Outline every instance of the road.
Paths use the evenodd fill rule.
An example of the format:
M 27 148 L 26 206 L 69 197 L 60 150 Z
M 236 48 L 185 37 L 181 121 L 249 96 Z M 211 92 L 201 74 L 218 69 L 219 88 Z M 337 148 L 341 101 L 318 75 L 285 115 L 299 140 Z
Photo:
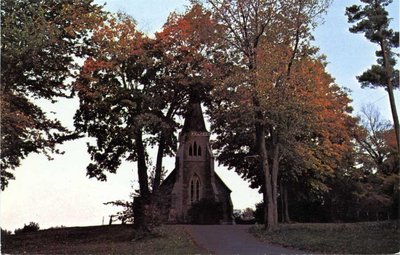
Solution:
M 266 254 L 270 255 L 287 254 L 305 254 L 305 253 L 297 250 L 285 248 L 280 246 L 264 243 L 258 240 L 248 232 L 250 225 L 183 225 L 183 226 L 191 236 L 196 243 L 196 244 L 205 249 L 211 254 L 222 255 L 234 254 L 245 255 L 249 255 Z

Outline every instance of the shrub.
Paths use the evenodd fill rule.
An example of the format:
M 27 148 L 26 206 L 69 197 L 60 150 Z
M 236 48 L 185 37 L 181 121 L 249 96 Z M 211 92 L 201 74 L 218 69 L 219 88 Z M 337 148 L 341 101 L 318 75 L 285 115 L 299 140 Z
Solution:
M 255 216 L 256 222 L 260 224 L 264 224 L 264 204 L 265 203 L 261 202 L 255 205 L 256 208 L 254 216 Z
M 1 236 L 3 237 L 9 235 L 11 235 L 11 231 L 4 229 L 0 228 L 1 232 Z
M 219 222 L 223 217 L 223 215 L 222 204 L 213 200 L 209 199 L 203 199 L 198 202 L 192 205 L 193 206 L 189 209 L 188 214 L 190 218 L 190 222 L 193 224 L 218 224 Z
M 250 208 L 246 208 L 246 209 L 241 211 L 239 210 L 238 209 L 236 213 L 234 213 L 234 219 L 236 224 L 254 224 L 256 223 L 255 212 L 254 210 Z
M 17 229 L 14 231 L 15 233 L 16 234 L 32 232 L 35 232 L 39 230 L 40 229 L 39 224 L 34 222 L 30 222 L 28 225 L 24 224 L 24 227 L 21 229 Z
M 63 225 L 59 225 L 61 226 L 56 226 L 48 228 L 49 230 L 58 229 L 62 229 L 67 227 Z
M 118 212 L 114 215 L 112 216 L 116 216 L 116 220 L 111 220 L 113 221 L 120 220 L 121 222 L 121 224 L 132 223 L 134 218 L 133 213 L 133 202 L 122 200 L 115 200 L 117 201 L 112 201 L 104 203 L 104 205 L 111 205 L 115 206 L 122 207 L 122 210 Z

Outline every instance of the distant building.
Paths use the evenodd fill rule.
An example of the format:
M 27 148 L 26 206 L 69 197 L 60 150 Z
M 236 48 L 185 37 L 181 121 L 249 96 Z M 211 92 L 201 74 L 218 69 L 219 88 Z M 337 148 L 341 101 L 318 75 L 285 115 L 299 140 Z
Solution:
M 179 147 L 176 156 L 176 164 L 175 168 L 164 181 L 160 187 L 160 192 L 165 199 L 163 211 L 167 222 L 174 223 L 215 223 L 228 224 L 232 223 L 232 212 L 233 208 L 230 196 L 231 191 L 214 171 L 214 157 L 209 142 L 210 134 L 206 129 L 200 103 L 195 101 L 191 101 L 185 120 L 183 128 L 179 136 Z M 213 208 L 203 208 L 208 206 Z

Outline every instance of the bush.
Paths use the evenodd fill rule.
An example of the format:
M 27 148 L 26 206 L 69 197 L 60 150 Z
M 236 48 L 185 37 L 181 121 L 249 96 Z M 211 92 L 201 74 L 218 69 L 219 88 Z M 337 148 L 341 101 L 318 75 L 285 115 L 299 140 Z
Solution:
M 235 218 L 235 223 L 237 224 L 248 225 L 252 225 L 256 223 L 256 219 L 243 219 L 239 217 L 240 218 Z
M 189 209 L 188 214 L 190 218 L 190 222 L 193 224 L 218 224 L 223 217 L 223 215 L 222 204 L 213 200 L 209 199 L 203 199 L 198 202 L 192 205 L 193 206 Z
M 58 229 L 62 229 L 67 227 L 63 225 L 59 225 L 61 226 L 56 226 L 48 228 L 48 230 Z
M 236 212 L 236 215 L 234 215 L 234 219 L 236 224 L 255 224 L 256 222 L 255 214 L 254 210 L 250 208 L 246 208 L 246 209 L 242 211 Z
M 0 228 L 1 232 L 1 236 L 3 237 L 9 235 L 11 235 L 11 231 L 4 229 Z
M 256 222 L 260 224 L 264 224 L 264 204 L 265 203 L 261 202 L 255 205 L 256 208 L 254 216 L 255 216 Z
M 39 230 L 40 229 L 39 224 L 34 222 L 30 222 L 28 225 L 24 224 L 24 227 L 21 229 L 17 229 L 14 231 L 15 233 L 16 234 L 32 232 L 35 232 Z

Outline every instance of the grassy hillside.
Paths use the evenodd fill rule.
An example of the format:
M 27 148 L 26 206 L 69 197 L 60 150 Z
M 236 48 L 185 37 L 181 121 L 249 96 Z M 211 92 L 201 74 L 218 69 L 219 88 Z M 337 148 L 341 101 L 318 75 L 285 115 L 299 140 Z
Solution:
M 392 254 L 400 251 L 400 231 L 395 221 L 388 221 L 384 222 L 343 223 L 306 223 L 288 224 L 280 225 L 277 230 L 270 232 L 265 232 L 261 226 L 254 227 L 251 230 L 255 236 L 266 242 L 274 243 L 316 253 L 357 254 Z
M 137 255 L 144 254 L 191 254 L 205 252 L 194 244 L 182 227 L 169 225 L 160 227 L 153 236 L 144 238 L 139 238 L 138 234 L 133 231 L 132 226 L 128 225 L 114 225 L 110 226 L 80 227 L 41 230 L 36 232 L 13 235 L 2 237 L 2 253 L 16 254 L 29 253 L 54 254 L 133 254 Z

